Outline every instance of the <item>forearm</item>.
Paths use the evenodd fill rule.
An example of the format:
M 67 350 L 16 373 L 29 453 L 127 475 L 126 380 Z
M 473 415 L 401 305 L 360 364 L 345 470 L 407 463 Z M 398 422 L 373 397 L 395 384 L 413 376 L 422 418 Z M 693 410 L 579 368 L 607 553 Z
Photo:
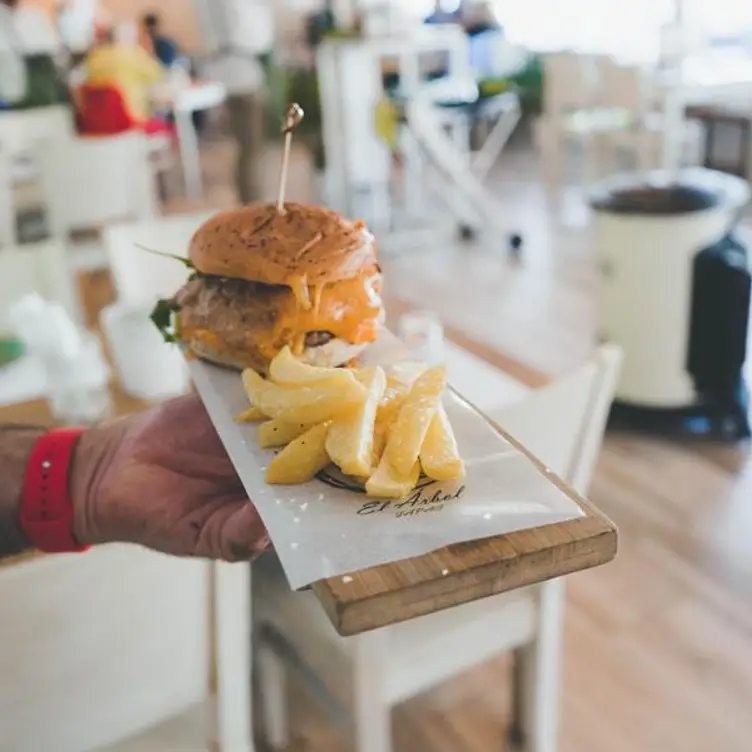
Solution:
M 43 428 L 0 424 L 0 558 L 18 554 L 30 548 L 29 542 L 20 526 L 19 511 L 26 467 L 34 444 L 45 431 Z

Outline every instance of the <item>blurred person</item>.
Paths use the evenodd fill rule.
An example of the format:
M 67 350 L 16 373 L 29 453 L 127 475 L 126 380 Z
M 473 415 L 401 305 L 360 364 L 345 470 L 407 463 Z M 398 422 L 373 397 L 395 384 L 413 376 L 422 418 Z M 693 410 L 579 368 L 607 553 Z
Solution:
M 9 79 L 1 81 L 0 87 L 8 86 L 16 90 L 19 84 L 18 71 L 18 56 L 20 55 L 24 71 L 23 76 L 24 82 L 21 96 L 16 95 L 6 100 L 6 105 L 15 109 L 24 109 L 65 103 L 69 101 L 67 86 L 57 63 L 64 51 L 64 46 L 50 15 L 37 6 L 22 4 L 16 0 L 0 0 L 2 11 L 0 37 L 4 68 L 10 65 L 9 72 L 0 78 L 10 75 Z
M 92 46 L 95 39 L 96 19 L 97 9 L 95 0 L 60 0 L 55 9 L 56 23 L 58 31 L 67 50 L 71 55 L 74 61 L 79 61 Z
M 14 12 L 18 5 L 18 0 L 0 0 L 0 106 L 5 107 L 11 106 L 25 97 L 27 90 L 27 81 L 26 70 L 20 41 L 16 32 L 14 17 Z
M 121 94 L 128 115 L 135 125 L 144 125 L 151 120 L 151 102 L 150 89 L 164 79 L 165 71 L 158 61 L 139 45 L 137 30 L 132 24 L 124 24 L 112 29 L 99 29 L 97 42 L 84 61 L 83 70 L 84 85 L 93 88 L 113 87 Z
M 175 40 L 164 33 L 161 20 L 158 14 L 154 13 L 150 13 L 144 16 L 142 23 L 153 54 L 161 63 L 165 68 L 169 68 L 176 64 L 183 57 L 179 46 Z
M 228 93 L 227 106 L 232 134 L 238 148 L 235 175 L 235 181 L 239 200 L 244 204 L 259 200 L 262 196 L 260 164 L 264 141 L 266 75 L 263 61 L 271 55 L 274 44 L 274 27 L 271 3 L 264 0 L 213 0 L 206 4 L 209 46 L 215 50 L 206 63 L 205 74 L 223 83 Z
M 461 21 L 462 15 L 462 0 L 436 0 L 433 12 L 425 19 L 425 23 L 430 24 L 434 24 L 457 23 Z
M 503 33 L 502 28 L 498 21 L 490 3 L 486 2 L 471 2 L 466 5 L 463 11 L 462 20 L 463 25 L 468 35 L 473 36 L 489 32 Z
M 199 556 L 218 560 L 249 561 L 270 545 L 262 521 L 246 494 L 197 395 L 190 395 L 167 402 L 153 409 L 81 431 L 51 430 L 28 426 L 0 425 L 0 558 L 19 554 L 35 546 L 47 551 L 74 551 L 86 546 L 116 542 L 133 543 L 176 556 Z M 59 523 L 29 523 L 46 502 L 54 503 Z
M 54 57 L 60 54 L 63 49 L 62 39 L 50 15 L 44 10 L 36 5 L 19 2 L 15 2 L 11 4 L 15 10 L 13 18 L 15 28 L 23 53 L 27 56 L 44 54 Z

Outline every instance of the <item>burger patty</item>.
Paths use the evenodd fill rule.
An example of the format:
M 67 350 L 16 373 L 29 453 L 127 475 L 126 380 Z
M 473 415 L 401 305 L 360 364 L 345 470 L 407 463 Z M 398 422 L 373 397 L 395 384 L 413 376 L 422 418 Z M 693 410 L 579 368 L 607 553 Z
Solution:
M 282 307 L 276 301 L 290 294 L 289 288 L 284 286 L 273 286 L 226 278 L 200 275 L 190 280 L 176 295 L 174 301 L 180 312 L 180 319 L 184 327 L 201 328 L 221 333 L 228 346 L 242 348 L 250 331 L 267 331 L 275 326 L 278 311 Z M 305 347 L 319 347 L 334 339 L 334 335 L 327 331 L 311 331 L 306 334 Z
M 305 339 L 305 347 L 310 348 L 322 346 L 332 340 L 334 336 L 331 332 L 325 331 L 313 331 L 307 333 Z

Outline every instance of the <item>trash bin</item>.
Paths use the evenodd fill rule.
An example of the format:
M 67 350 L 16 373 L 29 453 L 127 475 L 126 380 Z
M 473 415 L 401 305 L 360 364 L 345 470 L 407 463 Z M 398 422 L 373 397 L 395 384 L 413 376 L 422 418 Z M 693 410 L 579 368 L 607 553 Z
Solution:
M 734 176 L 697 167 L 670 173 L 656 172 L 619 176 L 596 185 L 589 199 L 593 214 L 593 234 L 600 275 L 598 326 L 600 338 L 620 344 L 624 351 L 623 368 L 612 413 L 612 421 L 661 430 L 677 429 L 742 438 L 750 433 L 743 371 L 746 349 L 751 284 L 745 247 L 734 235 L 741 208 L 749 201 L 749 184 Z

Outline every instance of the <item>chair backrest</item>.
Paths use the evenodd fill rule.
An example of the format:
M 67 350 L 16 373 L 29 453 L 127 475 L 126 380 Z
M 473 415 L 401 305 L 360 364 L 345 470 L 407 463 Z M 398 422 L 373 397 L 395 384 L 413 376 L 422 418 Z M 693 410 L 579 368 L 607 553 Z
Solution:
M 8 110 L 0 112 L 0 147 L 14 157 L 33 151 L 38 143 L 60 138 L 72 136 L 75 130 L 74 116 L 71 108 L 65 104 L 24 110 Z
M 50 227 L 53 236 L 64 238 L 74 229 L 86 229 L 100 227 L 112 222 L 128 219 L 145 219 L 157 215 L 157 203 L 154 181 L 149 162 L 148 145 L 145 135 L 132 132 L 114 136 L 59 139 L 46 145 L 40 152 L 40 165 L 43 176 Z
M 491 418 L 520 442 L 578 492 L 586 494 L 597 460 L 622 358 L 621 348 L 608 344 L 600 347 L 594 358 L 580 368 L 558 379 L 552 384 L 535 391 L 520 402 L 489 414 Z
M 135 129 L 136 124 L 129 114 L 122 93 L 113 85 L 98 85 L 84 84 L 78 90 L 78 129 L 81 134 L 90 136 L 117 135 Z
M 593 56 L 569 52 L 558 52 L 544 55 L 542 59 L 543 67 L 543 113 L 547 116 L 559 116 L 576 110 L 592 108 L 596 103 L 598 85 L 597 68 Z
M 599 82 L 598 104 L 603 107 L 624 109 L 630 111 L 636 118 L 644 118 L 651 108 L 654 94 L 650 73 L 640 66 L 621 63 L 610 57 L 604 56 L 598 60 Z
M 191 237 L 199 226 L 210 217 L 212 213 L 192 213 L 160 218 L 148 221 L 116 224 L 105 228 L 103 236 L 116 291 L 120 300 L 135 305 L 151 305 L 156 299 L 172 296 L 185 281 L 188 275 L 184 265 L 175 260 L 148 253 L 137 246 L 179 256 L 186 256 Z

